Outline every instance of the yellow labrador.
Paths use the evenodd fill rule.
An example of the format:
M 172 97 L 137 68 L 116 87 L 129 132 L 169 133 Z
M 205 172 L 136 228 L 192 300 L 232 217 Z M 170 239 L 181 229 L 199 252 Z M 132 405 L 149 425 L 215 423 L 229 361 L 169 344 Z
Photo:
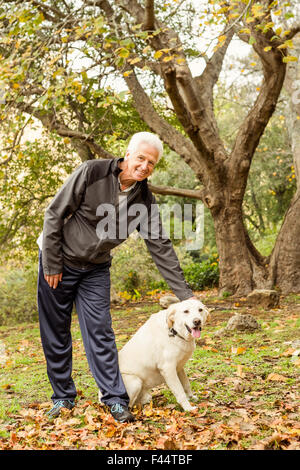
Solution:
M 173 393 L 178 403 L 188 412 L 194 409 L 187 399 L 193 397 L 189 381 L 184 370 L 184 365 L 191 356 L 195 347 L 195 338 L 199 338 L 201 334 L 201 329 L 205 322 L 209 311 L 199 300 L 190 299 L 173 304 L 167 309 L 154 314 L 145 322 L 119 352 L 119 366 L 126 389 L 130 399 L 129 406 L 148 403 L 151 399 L 150 389 L 165 382 Z M 101 392 L 98 398 L 101 402 Z

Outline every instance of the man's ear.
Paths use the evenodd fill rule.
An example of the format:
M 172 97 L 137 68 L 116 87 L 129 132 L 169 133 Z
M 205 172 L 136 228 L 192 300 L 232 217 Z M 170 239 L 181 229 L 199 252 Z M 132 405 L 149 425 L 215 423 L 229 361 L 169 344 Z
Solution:
M 169 329 L 171 329 L 173 326 L 174 322 L 174 318 L 176 310 L 175 306 L 173 305 L 171 305 L 167 310 L 167 324 Z

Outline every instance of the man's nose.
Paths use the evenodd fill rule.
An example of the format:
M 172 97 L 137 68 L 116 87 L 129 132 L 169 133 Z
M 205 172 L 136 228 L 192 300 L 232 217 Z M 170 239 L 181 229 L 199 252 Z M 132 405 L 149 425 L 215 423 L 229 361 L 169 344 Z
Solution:
M 148 162 L 144 161 L 142 164 L 142 168 L 144 171 L 148 170 Z

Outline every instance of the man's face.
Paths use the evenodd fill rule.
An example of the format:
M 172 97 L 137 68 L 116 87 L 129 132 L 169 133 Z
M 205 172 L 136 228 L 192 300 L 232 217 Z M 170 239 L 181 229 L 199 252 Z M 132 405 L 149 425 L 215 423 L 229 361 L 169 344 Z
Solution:
M 158 150 L 154 147 L 150 145 L 145 143 L 141 143 L 136 151 L 132 152 L 127 151 L 125 157 L 126 167 L 126 176 L 136 181 L 141 181 L 147 178 L 151 175 L 158 160 L 159 155 Z

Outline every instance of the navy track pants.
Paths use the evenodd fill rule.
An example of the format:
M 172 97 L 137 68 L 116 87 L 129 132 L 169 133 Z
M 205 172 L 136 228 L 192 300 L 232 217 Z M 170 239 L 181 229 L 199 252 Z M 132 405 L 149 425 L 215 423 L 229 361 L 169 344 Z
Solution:
M 75 269 L 65 265 L 63 269 L 63 276 L 56 289 L 50 288 L 44 277 L 42 262 L 42 255 L 40 251 L 39 256 L 38 296 L 38 305 L 41 339 L 47 365 L 47 372 L 53 391 L 52 399 L 54 402 L 60 399 L 74 399 L 76 395 L 76 389 L 72 377 L 72 355 L 71 318 L 74 301 L 78 315 L 81 332 L 89 366 L 97 385 L 102 393 L 101 401 L 106 404 L 118 403 L 128 406 L 129 400 L 119 369 L 117 351 L 110 313 L 110 262 L 104 263 L 90 269 Z

